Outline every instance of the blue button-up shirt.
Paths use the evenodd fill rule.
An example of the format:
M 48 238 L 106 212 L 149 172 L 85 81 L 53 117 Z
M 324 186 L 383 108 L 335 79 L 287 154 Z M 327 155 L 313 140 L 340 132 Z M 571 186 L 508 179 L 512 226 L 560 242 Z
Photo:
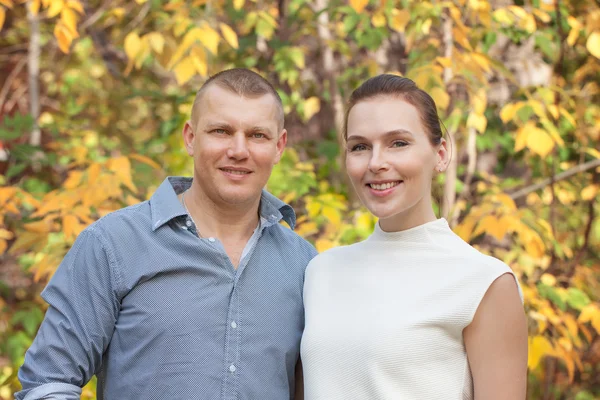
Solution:
M 260 206 L 261 223 L 250 239 L 237 269 L 232 265 L 219 239 L 199 237 L 177 195 L 191 185 L 190 178 L 167 178 L 149 201 L 114 212 L 100 219 L 81 233 L 41 295 L 50 306 L 44 320 L 19 372 L 23 390 L 16 394 L 16 399 L 79 399 L 81 388 L 95 373 L 98 377 L 98 399 L 216 399 L 281 400 L 293 397 L 295 368 L 304 321 L 302 294 L 305 267 L 316 254 L 314 247 L 279 222 L 283 219 L 293 228 L 295 224 L 295 215 L 292 208 L 263 190 Z

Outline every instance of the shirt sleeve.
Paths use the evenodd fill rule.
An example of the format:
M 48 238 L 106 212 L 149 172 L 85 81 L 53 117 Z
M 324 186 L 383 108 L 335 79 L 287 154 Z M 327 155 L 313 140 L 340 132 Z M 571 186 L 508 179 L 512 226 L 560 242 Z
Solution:
M 80 234 L 73 246 L 67 254 L 42 294 L 49 307 L 32 345 L 26 353 L 24 362 L 17 375 L 24 389 L 14 395 L 17 400 L 33 398 L 27 393 L 35 394 L 35 399 L 79 399 L 81 388 L 101 369 L 102 356 L 111 339 L 120 307 L 116 289 L 117 285 L 113 269 L 116 261 L 101 236 L 89 228 Z

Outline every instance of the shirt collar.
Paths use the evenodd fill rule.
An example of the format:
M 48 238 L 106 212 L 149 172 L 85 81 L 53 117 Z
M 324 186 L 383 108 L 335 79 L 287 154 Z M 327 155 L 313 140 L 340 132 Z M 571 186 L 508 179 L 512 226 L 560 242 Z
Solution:
M 152 220 L 152 230 L 154 231 L 174 218 L 186 215 L 186 211 L 177 196 L 191 186 L 192 178 L 186 177 L 167 177 L 157 189 L 150 199 L 150 205 Z M 267 221 L 266 226 L 269 226 L 279 222 L 282 219 L 294 230 L 296 222 L 296 216 L 293 208 L 276 197 L 267 191 L 263 189 L 261 196 L 260 211 L 261 217 Z

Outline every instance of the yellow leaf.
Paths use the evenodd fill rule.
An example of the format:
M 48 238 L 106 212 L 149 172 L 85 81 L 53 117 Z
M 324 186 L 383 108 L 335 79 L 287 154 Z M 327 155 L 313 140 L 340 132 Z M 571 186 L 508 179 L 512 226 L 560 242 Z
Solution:
M 529 13 L 526 17 L 521 20 L 519 25 L 523 27 L 528 33 L 532 33 L 536 31 L 537 27 L 537 25 L 534 16 L 530 14 Z
M 235 49 L 238 49 L 239 46 L 237 34 L 235 32 L 231 27 L 223 23 L 220 23 L 220 29 L 223 36 L 229 45 Z
M 460 44 L 462 47 L 468 50 L 473 51 L 472 46 L 471 46 L 467 36 L 463 30 L 457 28 L 453 28 L 452 33 L 453 31 L 453 37 L 456 43 Z
M 71 32 L 74 35 L 78 34 L 77 33 L 77 17 L 76 13 L 72 10 L 68 8 L 63 8 L 62 12 L 61 13 L 61 20 L 65 25 Z
M 547 355 L 551 355 L 554 353 L 552 344 L 545 337 L 541 336 L 536 336 L 529 339 L 528 352 L 529 350 L 528 361 L 528 365 L 529 369 L 534 369 L 538 366 L 540 361 L 543 356 Z
M 336 209 L 330 206 L 323 206 L 322 211 L 323 215 L 333 224 L 338 227 L 341 223 L 341 217 L 340 212 Z
M 130 60 L 134 60 L 140 51 L 142 44 L 141 40 L 139 36 L 136 32 L 130 32 L 126 37 L 124 41 L 124 48 L 126 54 Z
M 544 255 L 545 251 L 544 243 L 536 232 L 529 230 L 520 233 L 523 235 L 523 240 L 525 249 L 527 253 L 531 256 L 535 258 L 540 258 Z
M 514 21 L 514 17 L 504 8 L 497 10 L 493 12 L 493 18 L 499 22 L 504 25 L 512 25 Z
M 46 245 L 48 238 L 46 234 L 42 234 L 31 232 L 21 232 L 17 237 L 15 241 L 12 245 L 9 251 L 10 254 L 15 254 L 21 250 L 28 251 L 36 250 L 42 248 Z
M 452 62 L 450 58 L 444 57 L 436 57 L 436 61 L 445 68 L 449 68 L 452 66 Z
M 479 53 L 471 53 L 471 57 L 475 63 L 481 67 L 485 72 L 491 72 L 490 63 L 489 59 L 484 55 Z
M 334 243 L 332 241 L 325 239 L 317 239 L 315 243 L 316 250 L 320 253 L 333 247 L 334 247 Z
M 64 1 L 62 0 L 52 0 L 50 4 L 50 6 L 47 12 L 48 16 L 48 17 L 52 18 L 60 14 L 64 7 Z
M 579 316 L 577 320 L 581 323 L 585 323 L 591 321 L 594 317 L 596 315 L 600 316 L 600 311 L 596 305 L 592 303 L 588 305 L 583 308 L 582 309 Z
M 306 208 L 308 212 L 308 214 L 310 218 L 314 218 L 318 216 L 320 211 L 321 211 L 321 204 L 318 202 L 311 199 L 307 199 Z
M 448 108 L 450 101 L 450 97 L 447 92 L 442 88 L 437 86 L 432 89 L 431 88 L 430 94 L 439 109 L 444 110 Z
M 368 3 L 368 0 L 350 0 L 350 4 L 351 6 L 356 12 L 360 14 L 364 10 Z
M 233 5 L 235 10 L 239 10 L 243 8 L 245 1 L 246 0 L 233 0 Z
M 574 46 L 578 38 L 581 31 L 582 26 L 580 22 L 575 18 L 571 16 L 568 17 L 568 22 L 571 27 L 571 29 L 567 38 L 567 42 L 571 47 Z
M 551 18 L 549 14 L 543 11 L 537 9 L 533 9 L 533 12 L 542 22 L 547 23 L 551 21 Z
M 2 29 L 5 19 L 5 17 L 6 13 L 4 8 L 2 7 L 0 7 L 0 30 Z
M 99 176 L 101 171 L 101 165 L 98 163 L 93 163 L 88 167 L 87 172 L 87 181 L 88 185 L 92 185 L 95 183 Z
M 0 0 L 0 4 L 1 4 L 7 7 L 7 8 L 11 8 L 13 7 L 13 3 L 12 0 Z
M 299 235 L 303 237 L 305 237 L 309 236 L 318 232 L 318 228 L 315 222 L 310 221 L 302 224 L 294 230 Z
M 581 196 L 583 200 L 588 201 L 594 199 L 597 195 L 599 190 L 599 186 L 593 184 L 588 186 L 581 191 Z
M 73 39 L 73 35 L 70 30 L 66 28 L 63 24 L 60 23 L 55 25 L 54 34 L 58 42 L 59 47 L 62 52 L 68 54 Z
M 392 12 L 392 16 L 390 24 L 391 28 L 403 34 L 407 25 L 410 20 L 410 15 L 409 11 L 405 10 L 401 10 L 393 9 Z
M 64 236 L 69 239 L 74 239 L 80 232 L 80 224 L 76 216 L 69 214 L 64 216 L 62 221 Z
M 600 314 L 596 314 L 592 320 L 592 325 L 599 335 L 600 333 Z
M 135 3 L 142 4 L 143 4 L 147 2 L 149 0 L 134 0 L 137 2 Z
M 527 136 L 526 143 L 528 148 L 539 155 L 543 158 L 547 156 L 551 152 L 554 147 L 554 142 L 551 137 L 546 131 L 536 127 L 532 126 Z
M 487 126 L 487 120 L 484 115 L 478 114 L 474 113 L 476 112 L 471 112 L 467 120 L 467 127 L 474 128 L 480 133 L 484 133 Z
M 469 242 L 473 234 L 473 230 L 477 224 L 479 218 L 469 213 L 466 218 L 454 229 L 455 233 L 461 237 L 464 241 Z
M 4 254 L 8 246 L 6 241 L 0 239 L 0 255 Z M 7 396 L 10 395 L 10 391 L 7 395 Z M 2 396 L 1 392 L 0 395 L 1 396 Z
M 485 111 L 487 103 L 487 96 L 485 90 L 486 89 L 480 89 L 475 93 L 471 95 L 470 99 L 471 104 L 473 108 L 474 112 L 480 115 L 483 115 Z
M 544 273 L 540 278 L 541 282 L 544 284 L 548 286 L 553 286 L 556 284 L 557 280 L 555 276 L 547 273 Z
M 382 27 L 386 25 L 386 18 L 383 12 L 379 11 L 372 16 L 371 21 L 373 26 L 378 28 Z
M 33 0 L 28 3 L 28 4 L 30 11 L 33 15 L 38 15 L 41 3 L 40 0 Z
M 0 228 L 0 239 L 5 240 L 11 240 L 14 236 L 14 234 L 6 229 Z M 0 254 L 2 253 L 1 251 Z
M 320 100 L 318 97 L 314 96 L 305 100 L 304 105 L 304 119 L 307 121 L 315 115 L 320 109 Z
M 160 165 L 150 158 L 146 156 L 139 154 L 129 154 L 128 157 L 135 160 L 146 164 L 158 170 L 162 169 Z
M 208 74 L 208 68 L 207 64 L 205 51 L 201 47 L 197 46 L 191 50 L 191 58 L 197 71 L 200 75 L 205 76 Z
M 422 25 L 421 30 L 423 34 L 427 35 L 429 34 L 432 23 L 432 21 L 429 17 Z
M 179 85 L 182 85 L 191 79 L 196 73 L 196 67 L 192 58 L 191 57 L 187 57 L 180 61 L 174 69 L 175 76 L 177 81 Z
M 150 46 L 157 54 L 162 54 L 163 52 L 165 40 L 163 36 L 160 32 L 151 32 L 151 33 L 147 35 Z
M 124 156 L 114 158 L 110 159 L 108 166 L 110 170 L 114 172 L 119 179 L 121 183 L 133 191 L 137 190 L 136 189 L 131 178 L 131 169 L 130 162 L 128 158 Z M 115 190 L 118 190 L 118 187 L 115 187 Z
M 506 123 L 514 118 L 514 117 L 516 113 L 521 107 L 522 106 L 518 103 L 507 103 L 502 109 L 500 113 L 500 117 L 503 122 Z
M 82 180 L 83 172 L 79 171 L 71 171 L 67 179 L 63 184 L 64 189 L 72 189 L 78 186 Z
M 587 40 L 586 47 L 590 53 L 591 54 L 597 58 L 600 59 L 600 32 L 596 30 L 596 32 L 591 33 Z
M 204 24 L 202 28 L 199 28 L 196 34 L 196 39 L 200 41 L 213 55 L 218 55 L 218 46 L 220 39 L 220 37 L 217 32 L 208 25 Z
M 51 226 L 49 222 L 44 220 L 28 223 L 23 225 L 24 229 L 30 232 L 37 233 L 47 233 L 51 230 Z
M 77 0 L 67 0 L 67 4 L 66 2 L 67 7 L 68 7 L 80 13 L 80 14 L 84 14 L 84 9 L 81 3 Z

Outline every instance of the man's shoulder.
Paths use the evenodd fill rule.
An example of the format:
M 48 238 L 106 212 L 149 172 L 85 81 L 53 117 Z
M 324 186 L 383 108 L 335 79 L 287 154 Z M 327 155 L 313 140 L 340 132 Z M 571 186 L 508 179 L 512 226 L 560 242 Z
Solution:
M 90 225 L 85 229 L 100 236 L 105 237 L 123 234 L 130 234 L 142 230 L 151 230 L 151 214 L 148 200 L 139 203 L 113 211 L 105 215 Z

